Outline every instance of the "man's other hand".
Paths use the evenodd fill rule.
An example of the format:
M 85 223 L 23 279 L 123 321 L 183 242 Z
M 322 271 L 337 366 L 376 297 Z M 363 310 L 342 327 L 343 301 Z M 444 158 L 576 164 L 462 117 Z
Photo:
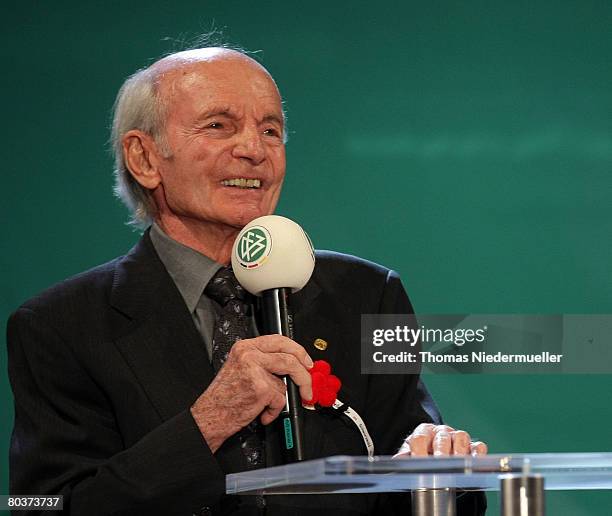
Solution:
M 488 449 L 486 443 L 479 441 L 472 441 L 469 434 L 462 430 L 457 430 L 447 425 L 436 425 L 428 423 L 423 423 L 418 426 L 405 440 L 398 452 L 393 458 L 404 458 L 412 456 L 427 456 L 431 455 L 435 456 L 462 455 L 483 455 L 487 453 Z
M 312 360 L 304 348 L 289 338 L 279 335 L 267 335 L 236 342 L 231 349 L 226 361 L 210 385 L 196 401 L 191 408 L 192 415 L 213 453 L 220 447 L 223 442 L 259 416 L 262 424 L 268 424 L 275 419 L 285 405 L 286 386 L 279 376 L 288 375 L 299 388 L 301 397 L 305 399 L 312 399 L 311 375 L 308 370 L 313 366 Z

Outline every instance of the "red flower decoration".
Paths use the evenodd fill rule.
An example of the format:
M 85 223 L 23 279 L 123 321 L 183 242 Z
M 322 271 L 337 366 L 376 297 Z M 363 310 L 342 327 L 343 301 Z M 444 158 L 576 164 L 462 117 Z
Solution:
M 341 386 L 341 382 L 339 378 L 331 374 L 331 367 L 326 361 L 322 360 L 314 361 L 314 365 L 310 370 L 312 381 L 313 398 L 310 400 L 301 400 L 306 405 L 313 405 L 318 404 L 323 407 L 331 407 L 336 399 L 337 394 Z

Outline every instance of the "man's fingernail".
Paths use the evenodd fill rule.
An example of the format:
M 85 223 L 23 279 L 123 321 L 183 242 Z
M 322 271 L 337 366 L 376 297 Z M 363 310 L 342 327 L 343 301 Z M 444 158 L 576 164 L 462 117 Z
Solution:
M 312 368 L 314 365 L 314 363 L 310 356 L 307 355 L 306 358 L 306 364 L 308 368 Z

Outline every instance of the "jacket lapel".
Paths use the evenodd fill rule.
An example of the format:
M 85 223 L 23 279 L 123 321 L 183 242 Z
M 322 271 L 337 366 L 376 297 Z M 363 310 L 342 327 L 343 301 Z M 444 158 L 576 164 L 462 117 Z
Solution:
M 111 305 L 125 316 L 126 322 L 116 328 L 115 344 L 139 381 L 162 420 L 167 420 L 190 406 L 212 381 L 213 373 L 203 341 L 179 292 L 156 253 L 147 232 L 134 248 L 117 264 L 111 296 Z
M 313 360 L 324 360 L 330 363 L 333 367 L 335 354 L 337 347 L 332 345 L 338 334 L 339 328 L 332 315 L 320 304 L 325 296 L 319 297 L 322 290 L 314 276 L 304 289 L 292 295 L 290 303 L 294 316 L 295 340 L 305 348 Z M 330 344 L 326 350 L 317 349 L 314 345 L 315 339 L 323 339 Z

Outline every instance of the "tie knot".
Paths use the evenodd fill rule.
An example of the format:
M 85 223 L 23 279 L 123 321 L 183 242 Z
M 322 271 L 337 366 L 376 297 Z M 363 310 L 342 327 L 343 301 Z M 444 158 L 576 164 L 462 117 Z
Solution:
M 231 301 L 236 299 L 241 301 L 245 301 L 247 297 L 247 293 L 239 283 L 230 267 L 223 267 L 217 272 L 209 282 L 205 289 L 205 293 L 212 299 L 224 307 Z

